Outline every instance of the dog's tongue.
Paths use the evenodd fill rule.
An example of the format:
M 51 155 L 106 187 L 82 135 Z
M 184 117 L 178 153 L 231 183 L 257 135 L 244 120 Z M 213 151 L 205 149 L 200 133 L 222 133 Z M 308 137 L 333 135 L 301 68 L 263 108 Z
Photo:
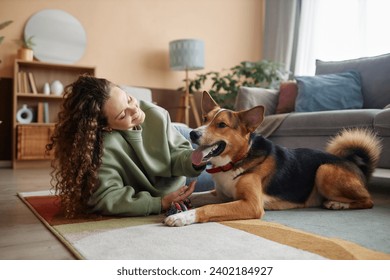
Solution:
M 198 147 L 197 149 L 193 151 L 191 156 L 192 160 L 192 163 L 195 165 L 200 165 L 204 157 L 208 155 L 211 151 L 213 147 L 206 147 L 208 148 L 202 147 Z
M 197 149 L 193 151 L 191 156 L 192 162 L 194 165 L 198 165 L 202 162 L 203 156 L 203 155 L 202 151 L 198 148 Z

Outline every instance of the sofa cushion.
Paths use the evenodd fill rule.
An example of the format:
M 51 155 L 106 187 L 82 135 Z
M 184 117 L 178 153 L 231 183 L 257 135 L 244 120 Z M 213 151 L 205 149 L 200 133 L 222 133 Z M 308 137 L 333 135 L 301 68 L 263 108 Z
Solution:
M 390 80 L 389 76 L 390 70 L 390 54 L 385 54 L 385 55 L 340 61 L 326 61 L 316 60 L 316 75 L 324 74 L 337 73 L 353 70 L 357 71 L 360 73 L 362 88 L 362 92 L 364 100 L 363 108 L 373 108 L 382 109 L 388 104 L 390 104 Z
M 240 87 L 239 91 L 237 95 L 236 102 L 234 107 L 237 111 L 249 109 L 258 105 L 263 105 L 265 108 L 265 115 L 269 115 L 275 113 L 278 100 L 278 90 L 269 89 L 254 87 Z
M 298 87 L 296 82 L 294 81 L 288 81 L 284 82 L 281 82 L 279 90 L 279 96 L 276 110 L 276 114 L 289 113 L 294 111 L 295 109 L 295 103 L 298 92 Z
M 361 91 L 361 86 L 359 73 L 355 71 L 350 71 L 342 73 L 313 76 L 297 76 L 296 78 L 298 86 L 298 94 L 295 105 L 295 112 L 309 112 L 346 109 L 361 109 L 363 105 L 363 97 Z
M 383 111 L 379 109 L 356 109 L 354 110 L 341 110 L 317 112 L 295 113 L 290 113 L 279 127 L 272 135 L 273 137 L 278 136 L 330 136 L 334 135 L 344 128 L 360 127 L 369 128 L 373 128 L 374 120 L 377 114 Z

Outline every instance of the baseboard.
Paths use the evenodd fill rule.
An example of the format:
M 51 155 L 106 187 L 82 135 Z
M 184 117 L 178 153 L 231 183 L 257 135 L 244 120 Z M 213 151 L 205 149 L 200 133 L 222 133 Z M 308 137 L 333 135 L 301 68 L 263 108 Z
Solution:
M 10 161 L 0 160 L 0 168 L 11 168 L 12 166 L 12 162 Z

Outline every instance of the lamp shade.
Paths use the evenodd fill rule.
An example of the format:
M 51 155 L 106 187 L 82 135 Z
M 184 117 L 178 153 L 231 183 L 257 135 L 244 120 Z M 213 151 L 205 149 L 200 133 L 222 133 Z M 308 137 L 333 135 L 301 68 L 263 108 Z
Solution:
M 170 63 L 170 68 L 173 70 L 198 70 L 204 68 L 204 42 L 200 40 L 192 39 L 182 39 L 178 40 L 170 41 L 169 45 Z

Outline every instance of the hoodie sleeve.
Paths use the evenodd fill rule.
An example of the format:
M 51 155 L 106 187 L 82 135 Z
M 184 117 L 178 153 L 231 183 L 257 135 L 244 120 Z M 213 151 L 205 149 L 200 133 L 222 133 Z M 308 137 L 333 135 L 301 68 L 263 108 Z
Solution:
M 156 193 L 155 189 L 150 184 L 140 168 L 134 163 L 128 155 L 129 151 L 123 148 L 118 148 L 122 145 L 119 137 L 112 137 L 104 151 L 101 167 L 99 169 L 99 179 L 100 183 L 99 187 L 92 195 L 89 201 L 90 206 L 92 211 L 107 215 L 140 216 L 154 214 L 159 214 L 161 211 L 161 197 L 158 195 L 154 196 L 150 193 Z M 137 188 L 141 181 L 145 187 L 143 189 Z M 129 185 L 129 181 L 134 183 L 134 185 Z
M 195 168 L 192 163 L 191 154 L 192 156 L 193 149 L 190 143 L 172 124 L 170 120 L 169 115 L 167 115 L 167 137 L 169 145 L 172 161 L 172 174 L 175 176 L 180 176 L 184 175 L 188 177 L 196 177 L 200 175 L 204 168 Z
M 144 216 L 152 214 L 159 214 L 161 211 L 161 197 L 153 197 L 149 192 L 145 191 L 136 192 L 132 186 L 124 186 L 120 176 L 116 170 L 111 168 L 102 167 L 100 170 L 100 186 L 96 192 L 92 196 L 89 203 L 93 212 L 98 212 L 105 215 L 139 216 Z

